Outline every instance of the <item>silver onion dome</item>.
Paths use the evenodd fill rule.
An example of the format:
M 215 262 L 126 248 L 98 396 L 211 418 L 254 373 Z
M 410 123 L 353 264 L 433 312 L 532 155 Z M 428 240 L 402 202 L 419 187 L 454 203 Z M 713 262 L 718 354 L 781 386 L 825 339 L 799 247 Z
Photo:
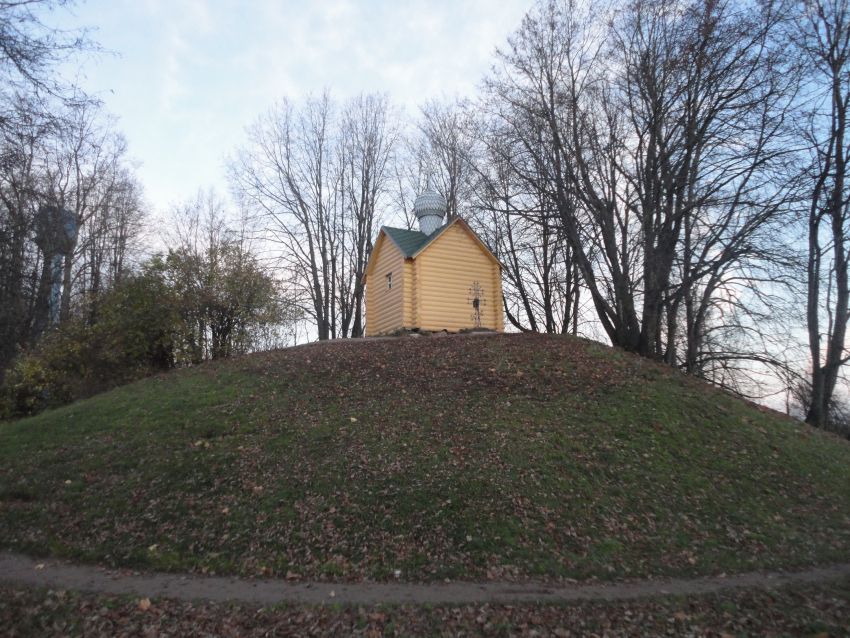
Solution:
M 414 213 L 418 219 L 421 232 L 430 235 L 441 226 L 447 209 L 447 201 L 441 194 L 431 187 L 430 182 L 426 188 L 416 199 L 414 203 Z

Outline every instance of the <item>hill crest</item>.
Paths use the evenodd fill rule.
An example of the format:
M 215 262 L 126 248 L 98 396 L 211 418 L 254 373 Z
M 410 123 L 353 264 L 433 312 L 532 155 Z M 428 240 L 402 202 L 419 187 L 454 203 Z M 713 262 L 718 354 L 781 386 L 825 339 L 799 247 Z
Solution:
M 753 406 L 663 366 L 581 339 L 541 335 L 499 335 L 363 341 L 310 345 L 215 362 L 150 379 L 0 428 L 0 536 L 8 549 L 116 565 L 227 574 L 284 576 L 289 572 L 316 579 L 504 579 L 649 577 L 772 569 L 846 560 L 850 552 L 850 444 Z

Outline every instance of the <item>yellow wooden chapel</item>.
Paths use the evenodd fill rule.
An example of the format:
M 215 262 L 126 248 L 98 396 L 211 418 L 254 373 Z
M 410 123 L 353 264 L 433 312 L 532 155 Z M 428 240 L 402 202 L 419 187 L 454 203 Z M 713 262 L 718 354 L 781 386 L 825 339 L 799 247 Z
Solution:
M 504 328 L 501 279 L 501 264 L 466 222 L 457 216 L 443 224 L 447 206 L 446 200 L 429 186 L 415 201 L 414 211 L 419 223 L 418 231 L 383 226 L 380 230 L 365 272 L 365 336 L 389 334 L 400 330 L 447 331 L 451 332 L 479 328 L 502 332 Z

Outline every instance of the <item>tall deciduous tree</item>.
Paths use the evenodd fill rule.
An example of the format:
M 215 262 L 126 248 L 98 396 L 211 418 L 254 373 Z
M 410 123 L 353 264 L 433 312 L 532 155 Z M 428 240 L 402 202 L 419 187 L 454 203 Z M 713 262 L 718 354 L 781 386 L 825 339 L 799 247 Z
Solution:
M 60 318 L 65 322 L 70 316 L 72 291 L 78 282 L 74 281 L 75 265 L 86 255 L 81 253 L 78 240 L 84 233 L 91 235 L 96 229 L 87 228 L 99 213 L 101 217 L 111 214 L 112 194 L 123 185 L 118 183 L 122 176 L 121 163 L 126 151 L 126 143 L 99 109 L 89 103 L 71 108 L 56 135 L 51 137 L 44 151 L 43 197 L 50 204 L 71 213 L 78 233 L 64 256 Z M 95 277 L 90 283 L 99 288 L 99 280 Z
M 850 105 L 850 7 L 846 1 L 809 0 L 802 2 L 791 31 L 791 40 L 807 62 L 805 123 L 808 127 L 802 132 L 810 150 L 810 161 L 804 173 L 807 186 L 807 308 L 806 312 L 811 369 L 811 388 L 806 421 L 821 428 L 827 425 L 836 385 L 842 368 L 850 359 L 845 344 L 850 311 L 850 218 L 848 176 L 850 149 L 848 142 L 848 109 Z
M 291 286 L 298 291 L 306 313 L 315 323 L 319 339 L 362 335 L 362 274 L 371 251 L 371 237 L 388 177 L 388 161 L 395 139 L 395 128 L 386 98 L 364 95 L 338 109 L 327 94 L 298 105 L 285 101 L 273 108 L 250 128 L 248 144 L 238 152 L 231 164 L 232 183 L 241 199 L 255 212 L 268 239 L 276 246 L 281 267 L 289 274 Z
M 340 336 L 361 337 L 364 329 L 364 273 L 371 251 L 376 222 L 380 217 L 380 207 L 388 188 L 391 162 L 399 134 L 386 96 L 362 95 L 351 100 L 344 106 L 340 126 L 340 139 L 338 149 L 338 160 L 340 164 L 340 201 L 344 237 L 341 246 L 341 266 L 338 271 L 338 304 L 340 315 Z
M 53 127 L 38 117 L 34 117 L 28 107 L 22 105 L 21 112 L 15 117 L 19 125 L 0 127 L 0 159 L 0 270 L 0 372 L 4 369 L 20 347 L 27 343 L 30 332 L 33 308 L 38 286 L 39 252 L 34 242 L 35 215 L 39 205 L 38 195 L 40 183 L 39 161 L 41 146 Z
M 546 191 L 602 327 L 612 343 L 652 358 L 665 358 L 696 373 L 709 309 L 731 298 L 731 290 L 747 280 L 747 267 L 771 253 L 760 243 L 784 206 L 785 194 L 773 181 L 775 168 L 786 148 L 783 125 L 794 78 L 782 65 L 782 56 L 770 37 L 779 18 L 772 6 L 717 2 L 637 0 L 607 18 L 602 4 L 580 5 L 574 2 L 544 2 L 528 15 L 499 58 L 498 67 L 488 81 L 485 107 L 498 143 L 490 146 L 500 161 L 509 165 L 525 192 Z M 681 341 L 687 342 L 684 354 L 676 350 Z
M 78 53 L 96 48 L 83 31 L 67 31 L 51 27 L 46 20 L 53 10 L 73 3 L 65 0 L 8 0 L 0 3 L 0 373 L 19 349 L 28 347 L 40 336 L 48 322 L 46 296 L 53 277 L 52 268 L 45 262 L 54 255 L 47 255 L 39 240 L 54 230 L 43 228 L 46 217 L 39 221 L 38 211 L 56 210 L 70 204 L 60 196 L 61 192 L 104 193 L 107 180 L 100 171 L 95 180 L 83 169 L 79 150 L 98 142 L 87 124 L 104 121 L 96 101 L 88 98 L 58 73 L 58 66 Z M 71 311 L 71 292 L 75 288 L 74 269 L 79 269 L 83 257 L 73 253 L 65 258 L 63 278 L 62 319 L 67 320 Z M 85 215 L 76 205 L 83 201 L 75 197 L 74 212 Z M 91 210 L 91 198 L 86 195 L 84 208 Z M 68 170 L 57 170 L 61 164 Z

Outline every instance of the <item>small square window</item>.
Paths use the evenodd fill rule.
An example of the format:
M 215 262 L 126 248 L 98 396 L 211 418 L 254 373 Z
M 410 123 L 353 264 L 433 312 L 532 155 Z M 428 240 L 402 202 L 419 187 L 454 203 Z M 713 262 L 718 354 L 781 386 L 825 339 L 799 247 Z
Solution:
M 387 284 L 387 290 L 392 289 L 392 272 L 388 272 L 386 276 Z

